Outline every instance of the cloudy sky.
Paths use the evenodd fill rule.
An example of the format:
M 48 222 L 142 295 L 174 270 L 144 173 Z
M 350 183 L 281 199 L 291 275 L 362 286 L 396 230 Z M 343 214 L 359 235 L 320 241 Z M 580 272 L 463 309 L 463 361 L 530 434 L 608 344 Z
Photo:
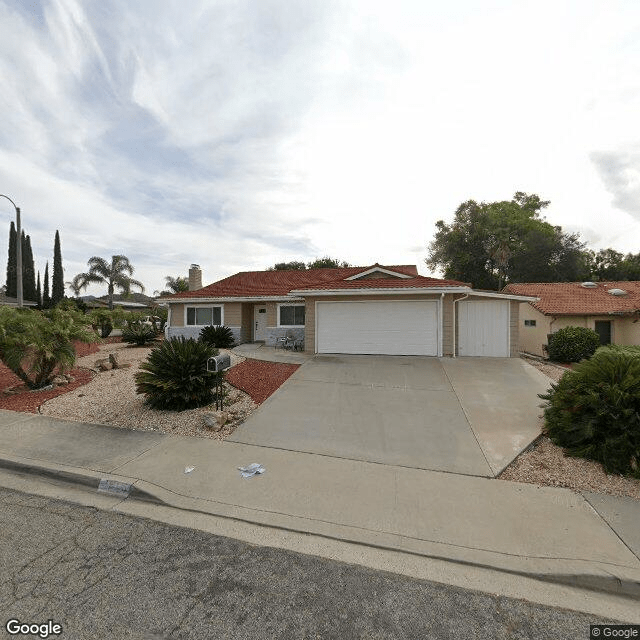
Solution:
M 593 248 L 613 247 L 623 252 L 640 251 L 640 4 L 635 0 L 393 0 L 107 0 L 0 0 L 0 190 L 20 205 L 40 271 L 52 256 L 55 230 L 60 229 L 66 280 L 85 268 L 90 255 L 127 254 L 149 293 L 161 288 L 166 275 L 185 275 L 191 262 L 201 264 L 206 284 L 240 270 L 263 269 L 277 261 L 306 260 L 328 254 L 356 264 L 411 263 L 428 275 L 424 262 L 436 219 L 450 220 L 461 201 L 510 199 L 515 191 L 535 193 L 551 202 L 546 219 L 568 231 L 578 231 Z M 11 205 L 0 200 L 0 260 L 5 260 Z

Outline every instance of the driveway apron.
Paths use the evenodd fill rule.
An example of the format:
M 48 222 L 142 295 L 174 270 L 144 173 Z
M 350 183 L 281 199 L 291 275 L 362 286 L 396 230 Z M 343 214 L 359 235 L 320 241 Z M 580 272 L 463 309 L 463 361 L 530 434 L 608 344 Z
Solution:
M 466 415 L 439 359 L 420 357 L 321 355 L 307 362 L 237 430 L 229 440 L 236 442 L 414 468 L 436 470 L 480 476 L 494 475 L 470 425 Z

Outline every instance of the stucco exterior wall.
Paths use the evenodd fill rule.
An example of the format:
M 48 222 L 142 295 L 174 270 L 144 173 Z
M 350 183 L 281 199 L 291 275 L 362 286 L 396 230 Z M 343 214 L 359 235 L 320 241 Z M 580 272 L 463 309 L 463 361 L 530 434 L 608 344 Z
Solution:
M 184 326 L 184 304 L 170 304 L 171 314 L 171 318 L 170 323 L 172 327 L 180 327 Z
M 515 303 L 519 305 L 518 332 L 518 350 L 528 353 L 541 356 L 545 355 L 542 348 L 547 342 L 547 336 L 550 332 L 550 318 L 541 313 L 529 304 L 530 303 Z M 525 326 L 524 320 L 535 320 L 536 326 Z
M 624 319 L 616 319 L 615 324 L 615 333 L 618 338 L 616 344 L 627 345 L 640 345 L 640 318 L 635 323 L 632 318 L 626 318 Z

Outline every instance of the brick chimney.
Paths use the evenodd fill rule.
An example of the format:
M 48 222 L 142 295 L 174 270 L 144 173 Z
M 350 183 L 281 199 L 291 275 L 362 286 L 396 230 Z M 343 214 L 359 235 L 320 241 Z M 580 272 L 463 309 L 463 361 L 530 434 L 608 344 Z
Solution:
M 202 288 L 202 272 L 198 264 L 191 264 L 189 271 L 189 278 L 188 276 L 189 284 L 189 291 L 193 291 Z

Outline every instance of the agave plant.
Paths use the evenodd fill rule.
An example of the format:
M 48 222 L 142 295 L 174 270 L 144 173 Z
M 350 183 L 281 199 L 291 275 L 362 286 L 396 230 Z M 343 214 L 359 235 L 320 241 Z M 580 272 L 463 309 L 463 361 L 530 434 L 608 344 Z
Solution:
M 166 340 L 159 346 L 151 351 L 147 361 L 140 365 L 141 371 L 135 375 L 136 389 L 137 393 L 145 395 L 145 401 L 151 406 L 158 409 L 183 410 L 210 404 L 214 398 L 214 387 L 220 374 L 207 371 L 207 359 L 218 354 L 218 350 L 207 343 L 182 337 Z
M 129 323 L 122 331 L 122 340 L 127 343 L 134 344 L 141 346 L 156 339 L 158 332 L 154 327 L 140 322 L 136 323 Z
M 232 330 L 226 326 L 206 326 L 201 330 L 199 338 L 200 340 L 218 348 L 232 348 L 235 344 L 235 339 Z
M 0 307 L 0 359 L 31 389 L 38 389 L 49 384 L 57 371 L 72 367 L 75 363 L 76 355 L 73 342 L 78 341 L 89 343 L 97 341 L 97 336 L 86 324 L 86 318 L 79 312 L 57 308 L 47 312 Z

